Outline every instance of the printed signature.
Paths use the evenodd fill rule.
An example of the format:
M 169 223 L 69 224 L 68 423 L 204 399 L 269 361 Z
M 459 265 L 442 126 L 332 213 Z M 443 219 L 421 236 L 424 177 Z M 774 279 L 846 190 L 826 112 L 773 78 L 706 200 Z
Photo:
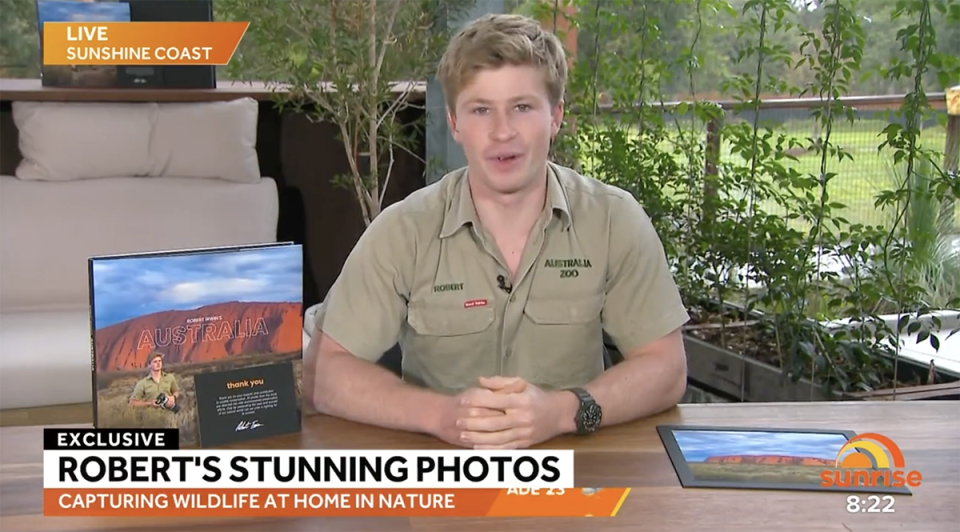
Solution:
M 258 428 L 263 426 L 257 419 L 252 421 L 241 421 L 237 426 L 235 430 L 236 431 L 250 430 Z

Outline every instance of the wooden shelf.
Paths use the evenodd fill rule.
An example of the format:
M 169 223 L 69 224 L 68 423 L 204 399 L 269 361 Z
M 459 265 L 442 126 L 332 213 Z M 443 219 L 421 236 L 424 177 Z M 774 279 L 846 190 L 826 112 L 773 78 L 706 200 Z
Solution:
M 260 100 L 271 100 L 272 91 L 263 84 L 228 82 L 219 82 L 215 89 L 95 88 L 71 87 L 43 87 L 40 79 L 22 79 L 0 78 L 0 100 L 11 101 L 99 101 L 120 102 L 124 101 L 135 102 L 194 102 L 231 100 L 244 97 L 248 97 Z
M 101 88 L 65 87 L 43 87 L 40 79 L 28 79 L 0 78 L 0 100 L 11 101 L 130 102 L 194 102 L 230 100 L 247 97 L 263 101 L 270 101 L 277 90 L 259 82 L 246 82 L 218 81 L 218 86 L 213 89 Z M 415 96 L 423 96 L 426 91 L 425 83 L 415 83 L 411 90 Z M 407 84 L 398 84 L 396 89 L 398 94 L 407 88 Z

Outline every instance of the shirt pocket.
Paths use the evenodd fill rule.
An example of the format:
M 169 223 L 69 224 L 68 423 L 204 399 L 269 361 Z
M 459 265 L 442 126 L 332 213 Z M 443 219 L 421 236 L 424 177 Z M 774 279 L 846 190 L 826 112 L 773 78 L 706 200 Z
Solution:
M 599 326 L 601 322 L 601 313 L 604 301 L 604 294 L 590 294 L 588 295 L 581 295 L 537 297 L 531 297 L 527 302 L 524 309 L 524 313 L 532 323 L 538 326 L 553 327 L 572 327 L 574 331 L 581 326 L 593 324 Z
M 408 330 L 402 337 L 401 342 L 405 378 L 439 391 L 454 393 L 476 386 L 478 375 L 490 376 L 496 373 L 498 328 L 494 325 L 496 321 L 495 309 L 491 307 L 462 308 L 462 304 L 457 306 L 450 305 L 420 306 L 408 308 L 407 318 Z
M 408 309 L 407 321 L 411 328 L 418 336 L 427 337 L 462 337 L 482 333 L 490 329 L 495 319 L 494 309 L 490 307 L 477 307 L 465 309 L 459 306 L 434 306 L 412 307 Z
M 552 389 L 564 388 L 586 384 L 603 371 L 603 340 L 601 315 L 604 302 L 604 294 L 551 296 L 529 299 L 524 308 L 525 319 L 520 333 L 523 339 L 520 349 L 527 354 L 522 360 L 519 371 L 540 386 Z

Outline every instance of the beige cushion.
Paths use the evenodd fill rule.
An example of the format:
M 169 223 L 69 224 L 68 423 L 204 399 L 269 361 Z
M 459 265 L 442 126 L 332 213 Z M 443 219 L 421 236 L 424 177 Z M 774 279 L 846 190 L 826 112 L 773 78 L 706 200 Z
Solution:
M 11 176 L 0 176 L 0 307 L 5 312 L 86 308 L 89 304 L 87 259 L 95 255 L 270 242 L 275 242 L 279 208 L 276 183 L 265 177 L 255 184 L 240 184 L 208 179 L 119 177 L 61 182 L 24 181 Z
M 23 159 L 16 170 L 17 178 L 32 181 L 60 181 L 106 177 L 146 176 L 150 168 L 150 138 L 157 108 L 150 104 L 37 102 L 14 101 L 12 107 L 14 121 L 19 131 L 19 146 Z
M 65 181 L 109 177 L 166 177 L 218 179 L 242 183 L 256 183 L 260 178 L 259 164 L 256 150 L 258 103 L 250 97 L 221 102 L 168 103 L 13 102 L 13 117 L 19 131 L 22 160 L 16 172 L 18 178 L 28 181 Z
M 238 100 L 218 102 L 174 104 L 160 104 L 153 130 L 150 148 L 150 175 L 204 178 L 217 178 L 235 182 L 252 183 L 260 179 L 260 173 L 256 147 L 257 135 L 258 105 L 254 99 L 244 98 Z

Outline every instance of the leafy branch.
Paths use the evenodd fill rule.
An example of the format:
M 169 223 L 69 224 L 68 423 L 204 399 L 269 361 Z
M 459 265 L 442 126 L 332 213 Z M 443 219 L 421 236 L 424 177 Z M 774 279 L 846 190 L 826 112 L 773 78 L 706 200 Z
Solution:
M 386 2 L 369 0 L 221 0 L 218 7 L 235 19 L 253 21 L 228 69 L 232 78 L 265 83 L 273 91 L 278 105 L 303 114 L 312 121 L 334 124 L 342 143 L 349 172 L 336 178 L 338 183 L 352 190 L 367 226 L 379 215 L 392 177 L 398 149 L 413 156 L 418 135 L 417 123 L 404 123 L 405 111 L 421 106 L 426 87 L 425 81 L 431 77 L 449 37 L 447 21 L 467 5 L 467 1 L 410 0 Z

